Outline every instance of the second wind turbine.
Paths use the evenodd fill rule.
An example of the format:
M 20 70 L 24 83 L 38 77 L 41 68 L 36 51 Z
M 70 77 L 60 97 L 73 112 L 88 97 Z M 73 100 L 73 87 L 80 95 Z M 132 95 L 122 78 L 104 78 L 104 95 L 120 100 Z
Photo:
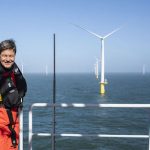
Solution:
M 91 31 L 77 25 L 75 25 L 75 26 L 84 30 L 93 35 L 97 37 L 101 40 L 101 74 L 100 89 L 100 94 L 104 94 L 105 92 L 105 83 L 106 85 L 105 80 L 105 73 L 104 58 L 104 39 L 108 37 L 117 31 L 121 29 L 119 28 L 116 29 L 104 36 L 101 36 Z

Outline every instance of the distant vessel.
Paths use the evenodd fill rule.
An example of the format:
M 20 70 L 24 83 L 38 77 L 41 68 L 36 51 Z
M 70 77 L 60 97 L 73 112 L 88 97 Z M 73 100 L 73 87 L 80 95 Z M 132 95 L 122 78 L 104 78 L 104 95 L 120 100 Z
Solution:
M 108 84 L 108 80 L 106 78 L 104 81 L 105 84 Z

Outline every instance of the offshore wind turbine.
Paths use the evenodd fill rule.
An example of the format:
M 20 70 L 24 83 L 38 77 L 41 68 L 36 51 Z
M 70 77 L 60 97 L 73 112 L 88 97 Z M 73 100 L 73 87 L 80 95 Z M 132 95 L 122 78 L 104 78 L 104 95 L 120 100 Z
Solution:
M 21 66 L 21 70 L 23 74 L 24 72 L 24 67 L 22 62 Z
M 91 31 L 79 26 L 74 24 L 74 26 L 75 26 L 82 29 L 95 36 L 101 40 L 101 74 L 100 89 L 100 94 L 104 94 L 105 92 L 105 83 L 106 85 L 105 80 L 105 73 L 104 58 L 104 39 L 105 39 L 111 35 L 121 29 L 119 28 L 116 29 L 104 36 L 99 35 Z
M 142 74 L 145 75 L 145 69 L 146 71 L 145 67 L 145 64 L 143 64 L 142 70 Z
M 47 77 L 48 74 L 48 66 L 46 64 L 45 69 L 45 73 Z

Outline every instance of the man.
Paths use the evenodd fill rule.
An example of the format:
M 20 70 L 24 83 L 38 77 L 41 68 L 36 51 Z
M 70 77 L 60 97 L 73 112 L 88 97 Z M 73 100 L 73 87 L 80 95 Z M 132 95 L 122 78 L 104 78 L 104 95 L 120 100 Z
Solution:
M 18 108 L 23 105 L 22 104 L 22 98 L 24 97 L 27 90 L 27 85 L 25 80 L 21 72 L 15 62 L 16 50 L 16 46 L 14 40 L 9 39 L 11 40 L 6 40 L 1 42 L 0 45 L 0 150 L 18 150 L 19 134 L 19 119 Z

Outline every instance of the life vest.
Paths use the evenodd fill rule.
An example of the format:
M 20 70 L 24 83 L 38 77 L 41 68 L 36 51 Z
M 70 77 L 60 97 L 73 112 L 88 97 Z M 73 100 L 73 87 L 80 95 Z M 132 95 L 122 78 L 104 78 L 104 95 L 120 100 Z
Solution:
M 21 98 L 24 97 L 25 94 L 27 89 L 26 82 L 19 69 L 16 64 L 14 64 L 12 69 L 8 70 L 5 70 L 1 65 L 0 72 L 0 89 L 1 99 L 0 97 L 1 102 L 5 107 L 11 109 L 9 108 L 19 107 L 21 104 Z
M 2 87 L 1 91 L 2 101 L 1 101 L 3 105 L 7 108 L 9 108 L 18 107 L 20 103 L 20 100 L 17 88 L 15 84 L 15 83 L 12 78 L 13 78 L 13 71 L 10 75 L 6 76 L 5 75 L 4 73 L 5 78 L 4 76 L 2 82 Z

